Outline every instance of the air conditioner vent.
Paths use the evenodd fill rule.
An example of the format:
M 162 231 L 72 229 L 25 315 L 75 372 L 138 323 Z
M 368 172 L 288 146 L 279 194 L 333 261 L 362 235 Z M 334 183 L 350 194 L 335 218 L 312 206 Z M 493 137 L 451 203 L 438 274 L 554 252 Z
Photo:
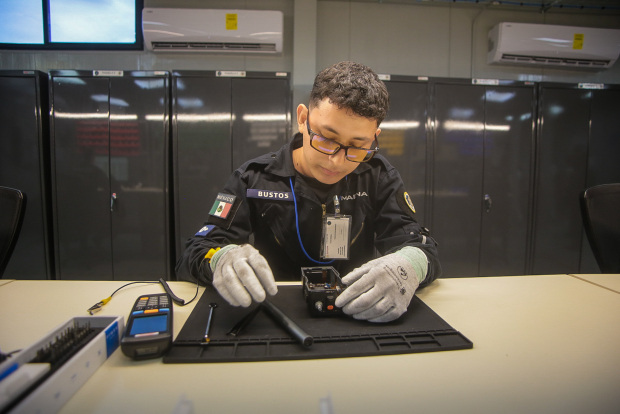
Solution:
M 524 23 L 503 22 L 494 26 L 488 33 L 488 42 L 490 49 L 487 54 L 487 64 L 555 66 L 560 69 L 576 70 L 580 69 L 599 70 L 612 67 L 620 55 L 620 29 L 612 29 Z
M 568 59 L 546 58 L 531 56 L 514 55 L 508 54 L 502 54 L 501 60 L 506 62 L 523 63 L 545 64 L 557 66 L 557 65 L 564 66 L 597 67 L 604 67 L 610 64 L 610 60 L 582 60 Z
M 186 9 L 165 8 L 144 8 L 142 12 L 143 16 L 143 29 L 144 41 L 147 49 L 154 52 L 211 53 L 281 54 L 283 42 L 283 15 L 282 11 L 265 10 Z
M 271 51 L 276 52 L 276 45 L 273 43 L 233 43 L 211 42 L 152 42 L 153 50 L 166 50 L 209 51 L 259 51 L 264 52 Z

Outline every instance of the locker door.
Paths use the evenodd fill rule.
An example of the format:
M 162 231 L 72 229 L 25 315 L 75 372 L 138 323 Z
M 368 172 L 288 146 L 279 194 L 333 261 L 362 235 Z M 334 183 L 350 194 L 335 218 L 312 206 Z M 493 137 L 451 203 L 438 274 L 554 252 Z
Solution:
M 436 132 L 434 148 L 432 219 L 431 228 L 433 236 L 439 244 L 440 257 L 444 277 L 469 277 L 478 275 L 479 268 L 478 263 L 480 240 L 483 171 L 484 87 L 460 84 L 445 84 L 437 83 L 434 89 L 434 105 Z
M 427 141 L 425 124 L 426 120 L 427 90 L 427 83 L 389 81 L 385 82 L 390 98 L 390 109 L 388 115 L 380 126 L 381 132 L 378 138 L 380 151 L 399 172 L 416 209 L 417 220 L 422 226 L 426 222 L 425 218 L 426 162 Z
M 287 122 L 289 88 L 287 79 L 264 79 L 232 78 L 232 114 L 233 118 L 232 135 L 232 143 L 233 169 L 237 168 L 247 161 L 258 156 L 277 150 L 288 140 L 288 120 Z
M 168 277 L 167 190 L 167 106 L 168 102 L 167 77 L 126 76 L 110 79 L 110 170 L 111 192 L 115 199 L 112 211 L 112 244 L 114 280 L 155 280 Z
M 185 242 L 199 230 L 207 219 L 211 207 L 217 195 L 223 188 L 232 172 L 231 107 L 231 79 L 199 76 L 173 76 L 173 150 L 175 186 L 175 209 L 176 259 L 180 257 L 185 249 Z
M 586 183 L 587 155 L 592 91 L 545 86 L 541 88 L 541 114 L 538 147 L 538 157 L 534 244 L 532 274 L 578 273 L 582 243 L 582 222 L 578 198 Z
M 586 187 L 589 188 L 595 185 L 620 182 L 620 124 L 617 118 L 620 113 L 620 89 L 610 89 L 608 90 L 594 90 L 592 96 L 590 137 L 588 148 L 588 159 Z M 586 236 L 583 235 L 580 273 L 601 273 L 599 269 Z
M 486 88 L 485 107 L 484 170 L 484 195 L 487 199 L 483 205 L 480 254 L 480 276 L 507 275 L 521 275 L 526 273 L 526 259 L 529 216 L 531 155 L 533 142 L 534 92 L 533 87 L 500 86 Z
M 110 201 L 109 164 L 109 84 L 108 78 L 74 77 L 53 77 L 53 148 L 52 152 L 55 181 L 55 231 L 57 251 L 57 279 L 83 279 L 112 280 Z
M 591 133 L 589 142 L 588 155 L 587 187 L 603 184 L 620 182 L 620 123 L 618 119 L 620 112 L 620 89 L 612 89 L 608 90 L 593 90 L 591 118 Z
M 46 222 L 47 206 L 45 205 L 44 164 L 42 157 L 45 153 L 43 146 L 48 138 L 41 136 L 39 90 L 36 77 L 0 76 L 0 185 L 18 189 L 27 195 L 27 207 L 19 238 L 4 274 L 5 279 L 50 279 L 50 267 L 49 269 Z

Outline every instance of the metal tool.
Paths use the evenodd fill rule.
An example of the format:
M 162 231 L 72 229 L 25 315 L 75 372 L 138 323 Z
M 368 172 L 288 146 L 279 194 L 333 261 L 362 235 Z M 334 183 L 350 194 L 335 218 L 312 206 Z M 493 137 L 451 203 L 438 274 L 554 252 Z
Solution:
M 210 328 L 212 320 L 213 313 L 215 308 L 218 306 L 217 303 L 212 302 L 209 306 L 210 307 L 210 311 L 206 329 L 205 332 L 203 344 L 207 344 L 210 342 L 209 333 Z
M 298 325 L 273 304 L 265 299 L 262 303 L 264 308 L 268 315 L 291 335 L 301 344 L 305 347 L 308 348 L 312 346 L 314 338 L 308 334 Z
M 240 321 L 235 324 L 227 334 L 228 335 L 236 336 L 241 334 L 249 323 L 253 320 L 255 316 L 259 313 L 262 307 L 262 304 L 259 304 L 256 308 L 243 317 Z

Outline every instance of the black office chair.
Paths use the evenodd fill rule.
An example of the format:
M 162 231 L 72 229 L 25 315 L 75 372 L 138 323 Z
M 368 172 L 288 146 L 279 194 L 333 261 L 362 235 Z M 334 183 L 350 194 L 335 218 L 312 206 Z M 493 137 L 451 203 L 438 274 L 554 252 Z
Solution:
M 15 247 L 21 229 L 26 206 L 26 195 L 18 190 L 6 187 L 0 187 L 0 277 L 1 279 Z
M 582 215 L 585 231 L 596 260 L 602 273 L 620 273 L 620 183 L 605 184 L 592 187 L 583 192 L 580 199 Z

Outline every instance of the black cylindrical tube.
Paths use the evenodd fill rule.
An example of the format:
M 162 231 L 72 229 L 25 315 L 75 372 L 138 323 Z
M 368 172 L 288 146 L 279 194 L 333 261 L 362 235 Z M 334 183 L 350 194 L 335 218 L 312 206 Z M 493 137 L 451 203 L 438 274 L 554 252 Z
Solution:
M 262 302 L 266 312 L 280 325 L 291 335 L 305 347 L 308 348 L 313 345 L 313 337 L 307 333 L 298 325 L 281 311 L 277 307 L 267 300 Z

